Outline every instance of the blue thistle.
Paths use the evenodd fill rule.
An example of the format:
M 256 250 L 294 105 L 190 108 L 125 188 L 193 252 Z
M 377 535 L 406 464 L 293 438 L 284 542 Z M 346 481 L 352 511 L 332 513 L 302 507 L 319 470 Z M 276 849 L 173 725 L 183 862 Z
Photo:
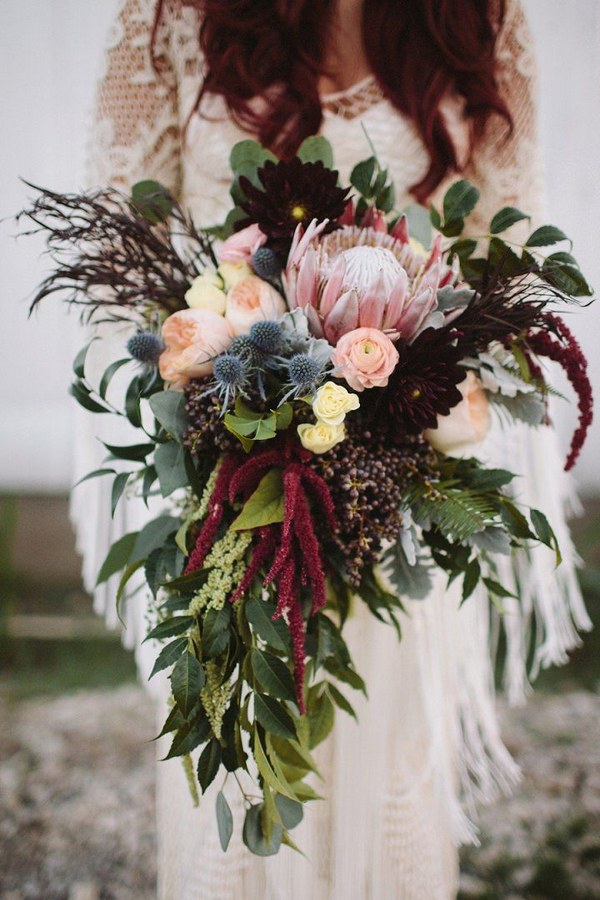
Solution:
M 215 380 L 219 388 L 239 388 L 244 385 L 246 378 L 246 366 L 240 357 L 229 353 L 223 353 L 215 358 L 213 368 Z
M 269 354 L 273 354 L 278 351 L 282 343 L 283 335 L 281 326 L 278 322 L 270 320 L 262 320 L 254 323 L 251 327 L 249 334 L 249 338 L 252 344 L 264 353 Z
M 247 335 L 242 335 L 234 338 L 228 349 L 228 353 L 241 359 L 248 361 L 254 366 L 258 367 L 262 365 L 264 361 L 264 355 L 260 349 L 253 343 Z
M 301 388 L 314 385 L 318 378 L 322 369 L 321 365 L 313 358 L 309 354 L 297 353 L 290 358 L 289 363 L 289 378 L 290 382 L 294 387 Z
M 274 251 L 268 247 L 264 246 L 257 249 L 251 257 L 250 263 L 256 275 L 263 279 L 271 281 L 278 278 L 282 269 L 282 264 L 280 259 Z
M 156 365 L 160 356 L 164 349 L 164 344 L 161 338 L 152 332 L 139 332 L 129 338 L 126 346 L 129 353 L 134 359 L 145 364 Z

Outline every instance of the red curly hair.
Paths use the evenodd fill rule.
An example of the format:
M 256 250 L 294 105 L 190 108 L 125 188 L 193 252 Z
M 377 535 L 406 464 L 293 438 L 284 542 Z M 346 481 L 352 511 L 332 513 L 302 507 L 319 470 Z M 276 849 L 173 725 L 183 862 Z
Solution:
M 465 113 L 471 124 L 472 148 L 480 137 L 490 116 L 495 112 L 511 124 L 510 114 L 496 84 L 495 42 L 504 13 L 504 0 L 367 0 L 363 13 L 363 36 L 368 64 L 388 100 L 414 123 L 429 153 L 430 167 L 422 180 L 411 188 L 415 198 L 423 203 L 448 172 L 458 168 L 457 154 L 439 107 L 448 90 L 454 90 L 465 99 Z M 262 143 L 283 158 L 291 158 L 304 138 L 319 131 L 323 119 L 318 87 L 319 77 L 326 72 L 324 64 L 328 32 L 336 9 L 336 0 L 184 0 L 185 4 L 197 8 L 200 14 L 200 44 L 206 75 L 197 97 L 196 110 L 206 94 L 221 94 L 233 119 Z M 165 0 L 158 0 L 155 24 L 156 33 Z M 251 102 L 256 96 L 269 98 L 259 111 Z

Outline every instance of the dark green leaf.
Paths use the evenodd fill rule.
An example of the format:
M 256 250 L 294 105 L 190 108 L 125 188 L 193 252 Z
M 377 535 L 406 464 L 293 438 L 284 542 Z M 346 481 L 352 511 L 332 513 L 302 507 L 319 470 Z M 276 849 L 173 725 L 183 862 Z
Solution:
M 185 723 L 177 732 L 174 737 L 172 744 L 167 755 L 164 759 L 170 759 L 179 756 L 184 756 L 190 753 L 207 739 L 210 733 L 211 729 L 210 725 L 206 716 L 202 711 L 189 722 Z
M 133 473 L 129 472 L 124 472 L 116 475 L 113 482 L 111 493 L 111 516 L 114 517 L 117 505 L 127 485 L 128 480 Z
M 553 254 L 547 257 L 544 261 L 542 267 L 542 274 L 546 281 L 564 293 L 570 296 L 590 296 L 593 292 L 580 270 L 574 266 L 556 261 Z
M 186 720 L 182 715 L 178 707 L 175 704 L 171 709 L 161 731 L 154 740 L 156 740 L 164 735 L 178 730 L 186 724 Z
M 477 559 L 475 557 L 468 565 L 465 571 L 463 585 L 462 602 L 464 602 L 474 591 L 479 581 L 481 573 L 480 565 Z
M 507 498 L 502 498 L 501 516 L 503 521 L 513 536 L 522 539 L 533 539 L 536 537 L 531 530 L 524 515 L 517 508 L 514 503 Z
M 94 413 L 105 414 L 113 411 L 108 407 L 100 404 L 91 397 L 89 389 L 81 382 L 75 382 L 70 385 L 69 391 L 78 403 L 81 406 L 87 410 Z
M 276 622 L 272 621 L 271 616 L 275 609 L 274 605 L 255 597 L 249 600 L 244 607 L 247 620 L 257 634 L 266 644 L 283 653 L 287 652 L 289 648 L 289 642 L 287 638 L 287 628 L 281 619 Z
M 480 468 L 473 471 L 469 478 L 470 485 L 477 490 L 482 491 L 486 491 L 495 490 L 510 483 L 514 479 L 515 475 L 507 470 L 499 469 L 488 469 Z
M 271 697 L 256 693 L 254 700 L 254 708 L 255 716 L 258 721 L 265 729 L 273 734 L 286 739 L 296 739 L 296 734 L 294 724 L 292 718 L 280 703 Z
M 552 225 L 544 225 L 535 230 L 526 241 L 525 246 L 534 247 L 542 247 L 554 244 L 564 240 L 569 240 L 563 231 Z
M 240 167 L 249 163 L 258 168 L 264 165 L 265 161 L 269 160 L 277 162 L 277 158 L 269 151 L 264 148 L 257 142 L 253 140 L 248 139 L 239 142 L 235 144 L 231 151 L 229 160 L 231 169 L 234 173 L 238 171 Z
M 189 616 L 174 616 L 160 623 L 151 630 L 144 640 L 145 641 L 153 639 L 160 640 L 180 634 L 188 629 L 194 621 L 193 617 Z
M 282 660 L 270 653 L 254 648 L 251 652 L 251 663 L 254 674 L 263 690 L 275 698 L 294 701 L 297 697 L 293 678 L 291 672 Z
M 290 830 L 297 826 L 303 819 L 303 809 L 302 804 L 278 793 L 275 798 L 275 803 L 283 825 L 286 830 Z
M 110 445 L 104 442 L 102 442 L 106 448 L 115 458 L 125 460 L 142 462 L 154 448 L 155 444 L 151 443 L 123 446 Z
M 503 587 L 500 583 L 488 577 L 484 577 L 482 580 L 489 591 L 497 596 L 505 598 L 511 597 L 517 599 L 516 595 L 512 592 Z
M 371 184 L 375 170 L 376 162 L 375 156 L 359 162 L 353 169 L 350 175 L 350 183 L 365 198 L 370 199 L 372 195 Z
M 183 435 L 187 428 L 188 420 L 185 405 L 186 401 L 184 391 L 170 391 L 155 392 L 149 400 L 149 404 L 154 415 L 165 430 L 173 436 L 177 441 L 181 441 Z
M 503 275 L 507 276 L 518 275 L 524 270 L 523 262 L 511 248 L 503 241 L 500 238 L 494 237 L 489 241 L 488 255 L 490 264 L 501 271 Z
M 169 667 L 175 663 L 183 653 L 188 644 L 188 638 L 186 636 L 177 638 L 165 646 L 161 651 L 157 658 L 149 678 L 151 678 L 159 672 Z
M 127 566 L 121 577 L 117 590 L 116 596 L 117 608 L 124 595 L 125 587 L 137 570 L 143 565 L 143 561 L 135 561 Z
M 203 656 L 208 659 L 219 655 L 225 648 L 229 640 L 229 626 L 231 619 L 231 605 L 226 603 L 220 610 L 213 609 L 209 609 L 204 619 L 202 634 L 202 646 Z
M 137 428 L 142 426 L 142 417 L 140 401 L 141 395 L 141 379 L 135 376 L 130 383 L 127 389 L 125 397 L 125 413 L 127 418 L 132 425 Z
M 116 470 L 107 468 L 103 468 L 92 471 L 79 480 L 73 487 L 74 488 L 88 480 L 105 475 L 110 474 L 116 474 Z
M 227 851 L 231 837 L 233 833 L 233 816 L 227 801 L 221 790 L 216 797 L 216 809 L 219 838 L 222 849 L 225 853 Z
M 429 214 L 431 223 L 436 230 L 440 229 L 442 222 L 441 216 L 437 209 L 432 205 L 430 205 L 429 210 Z
M 518 222 L 531 217 L 514 207 L 504 207 L 494 215 L 490 225 L 490 234 L 496 234 L 501 233 Z
M 263 804 L 251 806 L 246 813 L 243 829 L 243 839 L 244 843 L 253 854 L 264 857 L 278 854 L 281 843 L 283 832 L 282 826 L 276 823 L 273 824 L 269 842 L 266 838 L 263 832 L 262 823 Z
M 95 584 L 100 584 L 106 581 L 113 575 L 122 570 L 127 564 L 131 557 L 132 551 L 138 536 L 138 532 L 130 532 L 122 537 L 112 545 L 105 560 L 102 565 Z
M 354 709 L 347 699 L 332 683 L 328 683 L 327 690 L 334 703 L 341 709 L 357 720 L 357 717 Z
M 139 214 L 150 223 L 154 224 L 166 221 L 171 213 L 174 202 L 172 196 L 165 187 L 155 180 L 144 180 L 133 185 L 131 193 L 132 204 Z
M 388 184 L 379 192 L 376 198 L 376 207 L 385 213 L 391 212 L 394 207 L 395 199 L 395 189 L 393 184 Z
M 183 715 L 187 717 L 198 701 L 200 692 L 205 685 L 205 675 L 202 666 L 195 656 L 187 650 L 178 660 L 170 677 L 173 696 Z
M 157 478 L 157 474 L 154 465 L 149 465 L 144 471 L 142 482 L 142 497 L 147 507 L 147 501 L 153 485 Z
M 530 519 L 538 539 L 545 545 L 556 552 L 556 565 L 559 565 L 562 559 L 557 538 L 546 517 L 540 510 L 534 509 L 530 509 Z
M 198 780 L 201 786 L 203 792 L 205 792 L 216 776 L 220 767 L 222 755 L 221 747 L 218 740 L 213 739 L 208 742 L 199 759 L 197 770 Z
M 103 400 L 106 398 L 106 394 L 109 385 L 113 377 L 118 370 L 127 363 L 133 360 L 129 357 L 120 359 L 112 363 L 105 371 L 100 382 L 98 391 Z
M 460 260 L 470 257 L 475 250 L 476 250 L 477 244 L 476 240 L 469 238 L 461 238 L 453 243 L 450 248 L 449 252 L 458 256 Z
M 451 223 L 465 218 L 474 208 L 479 198 L 479 190 L 465 180 L 459 180 L 452 185 L 446 193 L 443 200 L 443 208 L 444 224 L 446 228 Z
M 94 338 L 86 344 L 77 354 L 73 362 L 73 372 L 78 379 L 84 378 L 85 368 L 85 361 L 89 350 L 92 344 L 92 343 L 99 338 Z

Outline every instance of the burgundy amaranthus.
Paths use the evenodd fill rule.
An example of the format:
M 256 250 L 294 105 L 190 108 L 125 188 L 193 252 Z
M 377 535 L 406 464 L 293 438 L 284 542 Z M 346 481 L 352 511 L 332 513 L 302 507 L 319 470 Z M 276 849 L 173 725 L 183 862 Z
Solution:
M 565 465 L 565 471 L 571 470 L 579 456 L 593 418 L 593 396 L 592 387 L 587 372 L 587 361 L 578 342 L 570 330 L 559 317 L 551 313 L 544 313 L 545 324 L 550 327 L 551 331 L 542 330 L 527 333 L 527 343 L 529 350 L 538 356 L 548 358 L 558 363 L 563 369 L 578 398 L 579 424 L 572 438 L 570 449 Z
M 185 569 L 186 574 L 197 570 L 202 566 L 222 521 L 226 503 L 233 505 L 240 496 L 244 501 L 254 492 L 263 476 L 274 467 L 282 470 L 284 501 L 284 519 L 282 523 L 269 524 L 258 529 L 258 537 L 253 546 L 250 562 L 242 581 L 230 598 L 233 603 L 245 593 L 258 573 L 268 567 L 263 583 L 266 588 L 273 583 L 277 588 L 277 604 L 273 619 L 286 618 L 292 639 L 295 683 L 300 712 L 304 714 L 305 624 L 301 600 L 302 588 L 309 586 L 312 594 L 311 615 L 316 614 L 326 603 L 325 576 L 320 544 L 315 529 L 315 515 L 322 516 L 332 534 L 338 530 L 331 493 L 324 479 L 306 464 L 310 454 L 287 438 L 275 448 L 262 450 L 254 454 L 241 465 L 238 456 L 225 457 L 218 474 L 208 507 L 208 514 Z

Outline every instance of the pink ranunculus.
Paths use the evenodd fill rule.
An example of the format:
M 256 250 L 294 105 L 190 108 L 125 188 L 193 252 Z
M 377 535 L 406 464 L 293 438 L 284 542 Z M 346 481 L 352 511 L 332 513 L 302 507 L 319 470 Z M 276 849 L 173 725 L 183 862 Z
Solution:
M 437 428 L 425 430 L 424 435 L 427 441 L 438 451 L 452 455 L 469 453 L 473 447 L 485 438 L 490 426 L 489 404 L 486 393 L 479 379 L 473 371 L 468 371 L 467 376 L 458 386 L 464 399 L 446 415 L 438 417 Z
M 389 377 L 399 361 L 399 354 L 389 337 L 378 329 L 369 327 L 360 327 L 343 335 L 338 341 L 332 357 L 332 362 L 338 369 L 337 374 L 343 377 L 354 390 L 362 391 L 366 388 L 387 386 Z
M 217 250 L 217 257 L 220 263 L 225 262 L 231 262 L 235 263 L 248 262 L 253 254 L 257 249 L 265 244 L 267 237 L 255 223 L 228 237 Z
M 255 275 L 251 275 L 240 281 L 231 288 L 227 295 L 225 317 L 235 335 L 247 334 L 254 323 L 261 320 L 275 320 L 281 317 L 288 309 L 282 295 L 268 283 Z
M 222 315 L 206 309 L 188 309 L 174 313 L 165 320 L 162 329 L 162 336 L 166 346 L 159 360 L 159 371 L 164 380 L 174 387 L 181 388 L 192 378 L 201 377 L 212 373 L 214 357 L 228 348 L 233 336 L 231 328 Z

